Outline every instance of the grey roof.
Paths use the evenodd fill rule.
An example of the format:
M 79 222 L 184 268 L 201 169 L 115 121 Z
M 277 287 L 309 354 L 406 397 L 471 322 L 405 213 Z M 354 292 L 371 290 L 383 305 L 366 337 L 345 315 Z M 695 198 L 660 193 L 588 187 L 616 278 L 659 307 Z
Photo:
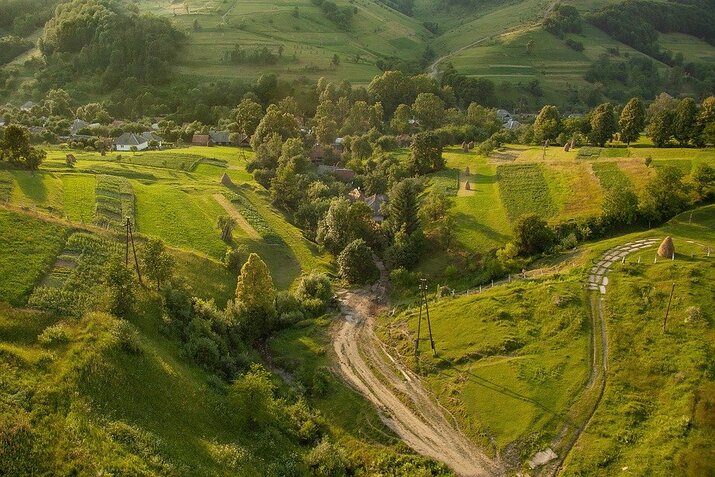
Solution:
M 374 215 L 382 215 L 381 208 L 383 204 L 387 203 L 388 199 L 385 194 L 374 194 L 376 195 L 369 196 L 364 199 L 365 204 L 369 206 L 373 211 Z
M 511 130 L 518 129 L 521 125 L 522 124 L 515 120 L 509 120 L 504 124 L 504 128 Z
M 28 110 L 32 109 L 35 105 L 35 103 L 31 101 L 27 101 L 27 102 L 23 104 L 20 108 L 22 110 Z
M 5 123 L 5 118 L 2 116 L 0 116 L 0 125 L 4 125 Z
M 123 134 L 117 138 L 113 141 L 114 145 L 129 146 L 137 146 L 146 142 L 146 139 L 133 133 L 128 132 Z
M 71 125 L 70 126 L 69 130 L 71 135 L 76 135 L 80 130 L 85 128 L 89 126 L 89 123 L 80 119 L 75 119 Z
M 229 134 L 227 131 L 211 131 L 210 130 L 209 135 L 211 139 L 214 143 L 230 143 Z
M 163 142 L 163 138 L 162 138 L 154 132 L 152 131 L 148 131 L 141 133 L 139 136 L 148 142 L 154 141 L 159 142 Z

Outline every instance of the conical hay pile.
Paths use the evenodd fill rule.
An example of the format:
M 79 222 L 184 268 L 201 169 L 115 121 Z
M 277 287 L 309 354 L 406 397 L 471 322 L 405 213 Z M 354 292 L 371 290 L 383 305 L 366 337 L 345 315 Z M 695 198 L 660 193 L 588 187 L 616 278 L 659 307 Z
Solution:
M 659 256 L 665 258 L 672 258 L 675 252 L 675 248 L 671 236 L 667 236 L 664 240 L 659 247 L 657 252 Z
M 227 173 L 224 173 L 222 177 L 220 183 L 226 186 L 233 186 L 233 183 Z

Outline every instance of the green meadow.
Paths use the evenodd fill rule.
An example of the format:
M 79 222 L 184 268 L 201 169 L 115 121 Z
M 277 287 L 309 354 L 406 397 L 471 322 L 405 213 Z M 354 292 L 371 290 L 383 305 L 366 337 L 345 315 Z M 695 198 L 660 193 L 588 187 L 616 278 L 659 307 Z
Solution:
M 609 188 L 630 185 L 640 194 L 657 168 L 667 165 L 676 167 L 688 175 L 696 163 L 715 165 L 715 154 L 712 150 L 677 148 L 657 149 L 643 142 L 627 147 L 619 145 L 607 148 L 582 148 L 566 153 L 559 147 L 549 147 L 545 155 L 542 147 L 508 145 L 486 158 L 475 152 L 466 153 L 456 146 L 445 150 L 446 168 L 430 176 L 429 187 L 445 192 L 452 198 L 456 223 L 456 238 L 461 248 L 474 252 L 481 252 L 500 247 L 510 239 L 512 226 L 515 220 L 524 213 L 536 213 L 553 223 L 600 215 L 603 195 Z M 442 262 L 432 257 L 426 268 L 431 270 Z M 644 164 L 646 156 L 654 159 L 649 167 Z M 456 185 L 458 172 L 460 179 L 459 190 Z M 587 156 L 579 153 L 586 149 Z M 466 191 L 466 181 L 471 189 Z
M 421 373 L 433 392 L 475 441 L 508 459 L 518 457 L 523 462 L 544 448 L 564 445 L 562 430 L 578 428 L 585 420 L 582 399 L 592 399 L 583 394 L 591 367 L 591 301 L 583 287 L 592 264 L 609 248 L 642 238 L 672 236 L 676 249 L 675 260 L 653 260 L 657 246 L 629 255 L 627 263 L 613 265 L 603 303 L 608 336 L 608 366 L 605 391 L 600 405 L 567 458 L 561 475 L 615 475 L 627 469 L 636 475 L 709 475 L 713 468 L 702 465 L 712 454 L 712 424 L 715 394 L 712 358 L 715 255 L 707 256 L 707 247 L 715 248 L 715 206 L 710 205 L 682 214 L 660 228 L 585 245 L 558 273 L 549 273 L 524 281 L 518 280 L 466 296 L 431 298 L 430 314 L 437 355 L 432 357 L 424 324 L 419 356 L 413 356 L 419 309 L 414 304 L 393 316 L 382 316 L 378 330 L 381 337 L 412 367 Z M 663 333 L 663 318 L 673 284 L 675 291 L 669 314 L 667 332 Z

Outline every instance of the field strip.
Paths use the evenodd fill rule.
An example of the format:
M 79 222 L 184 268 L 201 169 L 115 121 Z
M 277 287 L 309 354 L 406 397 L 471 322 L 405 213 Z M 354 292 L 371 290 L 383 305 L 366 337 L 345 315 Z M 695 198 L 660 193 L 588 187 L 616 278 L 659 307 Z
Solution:
M 222 193 L 217 193 L 212 196 L 216 201 L 237 223 L 247 234 L 252 239 L 261 240 L 261 236 L 245 218 L 231 203 Z

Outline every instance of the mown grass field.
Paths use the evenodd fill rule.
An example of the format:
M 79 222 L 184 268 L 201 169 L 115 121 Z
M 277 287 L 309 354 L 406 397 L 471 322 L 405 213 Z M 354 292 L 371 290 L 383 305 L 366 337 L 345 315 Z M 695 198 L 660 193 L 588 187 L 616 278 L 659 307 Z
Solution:
M 160 238 L 179 253 L 196 252 L 203 256 L 202 260 L 214 263 L 221 260 L 229 246 L 241 245 L 262 256 L 271 269 L 275 283 L 280 289 L 287 289 L 303 273 L 313 270 L 332 271 L 329 260 L 279 213 L 271 207 L 268 195 L 263 193 L 244 167 L 254 152 L 231 147 L 184 147 L 173 149 L 132 154 L 123 152 L 119 161 L 115 152 L 102 157 L 99 153 L 72 152 L 77 160 L 75 167 L 70 168 L 65 161 L 68 150 L 61 148 L 48 148 L 48 158 L 38 172 L 0 171 L 0 198 L 14 206 L 32 209 L 80 224 L 94 224 L 114 230 L 121 229 L 127 216 L 131 217 L 139 233 Z M 237 194 L 244 200 L 233 205 L 259 233 L 261 237 L 253 237 L 239 226 L 234 229 L 232 244 L 222 242 L 217 224 L 218 217 L 230 213 L 215 201 L 214 194 Z M 232 285 L 207 286 L 206 293 L 217 293 L 224 302 L 230 295 L 227 289 L 235 286 L 235 276 Z M 226 172 L 237 187 L 233 192 L 221 185 L 220 178 Z M 196 275 L 190 268 L 191 259 L 181 265 L 184 272 Z
M 656 232 L 657 236 L 672 235 L 676 249 L 676 258 L 653 264 L 654 249 L 634 254 L 626 265 L 617 265 L 609 275 L 609 287 L 605 302 L 610 347 L 608 382 L 603 400 L 592 421 L 566 462 L 564 475 L 580 475 L 594 473 L 615 474 L 625 468 L 637 475 L 711 475 L 713 471 L 713 405 L 715 390 L 712 358 L 714 299 L 711 286 L 715 277 L 715 254 L 707 258 L 706 246 L 715 247 L 715 208 L 711 205 L 680 215 Z M 664 334 L 661 326 L 673 283 L 675 290 L 668 321 L 668 332 Z
M 442 404 L 446 406 L 476 441 L 507 458 L 518 457 L 523 461 L 556 441 L 562 426 L 570 425 L 590 369 L 590 302 L 583 287 L 587 271 L 608 249 L 639 238 L 673 236 L 676 249 L 676 259 L 652 262 L 657 246 L 628 256 L 627 264 L 614 264 L 604 302 L 609 347 L 606 391 L 598 410 L 567 459 L 562 475 L 614 475 L 627 469 L 636 475 L 710 475 L 713 470 L 713 457 L 715 381 L 712 360 L 714 331 L 712 282 L 715 278 L 715 254 L 707 255 L 707 246 L 715 250 L 715 206 L 710 205 L 682 214 L 659 229 L 597 242 L 586 247 L 561 273 L 499 286 L 474 295 L 431 299 L 430 309 L 437 356 L 432 357 L 424 325 L 419 358 L 413 357 L 418 313 L 416 306 L 380 319 L 380 335 L 400 353 L 402 359 L 420 371 Z M 672 284 L 676 284 L 666 335 L 661 328 Z
M 461 425 L 474 439 L 494 452 L 504 452 L 507 447 L 528 458 L 538 445 L 536 441 L 544 441 L 555 435 L 588 376 L 589 344 L 589 326 L 588 311 L 578 277 L 570 276 L 501 286 L 481 294 L 456 298 L 443 298 L 430 305 L 432 328 L 438 355 L 433 359 L 425 334 L 418 363 L 413 357 L 418 311 L 414 307 L 393 318 L 383 320 L 383 334 L 391 344 L 396 345 L 402 357 L 422 370 L 427 382 L 443 404 L 456 416 Z M 410 339 L 396 329 L 408 330 Z
M 667 165 L 677 167 L 687 176 L 698 163 L 715 164 L 715 153 L 712 149 L 654 148 L 646 140 L 628 147 L 621 145 L 606 148 L 582 148 L 566 153 L 559 147 L 549 147 L 545 155 L 542 147 L 510 145 L 486 158 L 474 152 L 464 153 L 459 147 L 445 148 L 446 169 L 432 175 L 429 187 L 445 192 L 454 202 L 453 213 L 456 219 L 456 239 L 461 248 L 474 252 L 481 252 L 501 246 L 510 239 L 513 223 L 523 213 L 537 213 L 553 223 L 600 215 L 603 195 L 610 187 L 632 186 L 638 195 L 642 192 L 657 168 Z M 432 256 L 425 265 L 425 270 L 441 272 L 446 264 Z M 647 157 L 654 159 L 649 167 L 644 164 Z M 460 175 L 460 190 L 456 184 L 458 171 Z M 465 181 L 470 183 L 470 191 L 465 190 Z M 588 149 L 586 155 L 579 154 L 583 149 Z M 465 176 L 467 167 L 471 176 Z
M 167 17 L 181 30 L 188 34 L 188 44 L 177 70 L 184 74 L 197 77 L 226 78 L 240 77 L 254 79 L 267 72 L 278 73 L 282 78 L 293 79 L 301 77 L 316 79 L 322 76 L 333 80 L 348 79 L 356 83 L 367 83 L 381 71 L 374 64 L 381 56 L 394 56 L 406 60 L 419 59 L 426 45 L 423 41 L 431 35 L 418 20 L 401 14 L 372 1 L 350 2 L 337 1 L 339 6 L 350 6 L 356 10 L 349 31 L 344 31 L 325 17 L 320 8 L 307 0 L 283 0 L 272 2 L 261 0 L 235 1 L 207 1 L 191 0 L 180 4 L 147 1 L 140 4 L 142 10 Z M 225 61 L 225 54 L 233 50 L 236 44 L 246 51 L 265 47 L 277 55 L 280 46 L 284 50 L 275 65 L 236 65 Z M 333 67 L 330 62 L 335 53 L 342 59 L 339 66 Z M 194 21 L 200 25 L 200 29 L 194 30 Z M 355 56 L 360 54 L 360 60 L 356 63 Z M 293 16 L 297 7 L 299 15 Z
M 22 306 L 37 282 L 51 267 L 64 244 L 67 229 L 63 226 L 45 222 L 29 216 L 23 215 L 0 209 L 0 270 L 0 301 Z

